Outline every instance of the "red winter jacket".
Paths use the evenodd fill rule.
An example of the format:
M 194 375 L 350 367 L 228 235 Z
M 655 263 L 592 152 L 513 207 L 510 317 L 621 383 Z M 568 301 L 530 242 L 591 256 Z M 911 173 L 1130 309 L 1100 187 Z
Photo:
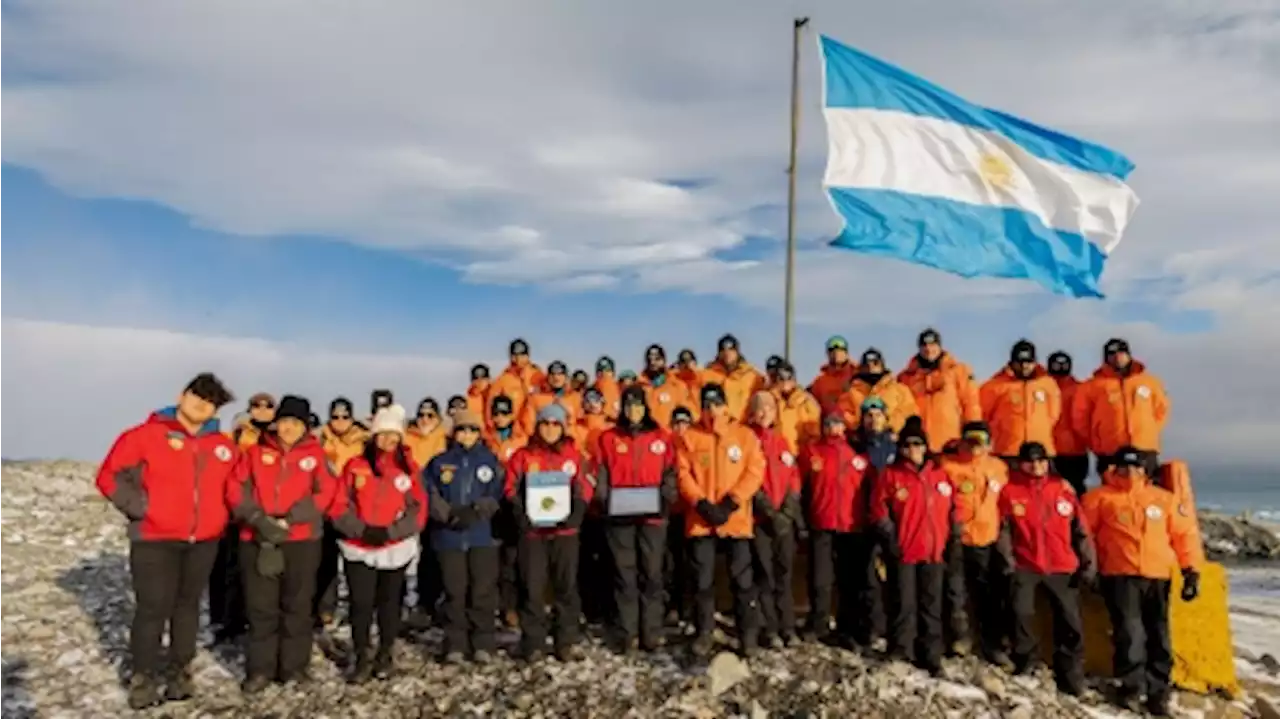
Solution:
M 678 479 L 673 439 L 667 431 L 652 423 L 634 434 L 626 429 L 615 427 L 605 431 L 598 438 L 592 461 L 590 475 L 595 478 L 595 491 L 602 495 L 615 488 L 640 487 L 658 487 L 662 490 L 664 506 L 674 501 Z M 660 524 L 664 519 L 660 516 L 644 519 L 647 524 Z
M 554 527 L 529 527 L 527 536 L 538 537 L 571 536 L 577 534 L 588 504 L 593 500 L 594 490 L 580 466 L 581 452 L 571 438 L 565 437 L 553 447 L 546 444 L 536 434 L 526 446 L 516 451 L 507 464 L 507 497 L 512 501 L 518 522 L 526 522 L 524 505 L 524 483 L 528 473 L 542 471 L 563 471 L 570 476 L 573 504 L 573 509 L 564 524 Z
M 100 467 L 96 480 L 97 488 L 130 520 L 129 535 L 132 540 L 197 542 L 218 538 L 225 530 L 229 515 L 225 499 L 225 485 L 232 477 L 238 453 L 231 439 L 218 431 L 218 421 L 212 420 L 193 435 L 178 422 L 173 407 L 153 413 L 146 422 L 126 431 L 117 439 Z
M 810 529 L 824 531 L 857 532 L 867 528 L 867 509 L 871 491 L 873 470 L 868 460 L 854 451 L 843 437 L 824 437 L 806 447 L 801 464 L 804 470 Z
M 772 507 L 776 510 L 781 508 L 788 494 L 799 494 L 801 489 L 800 474 L 796 459 L 785 436 L 775 428 L 766 428 L 754 426 L 750 426 L 760 441 L 765 460 L 764 480 L 760 491 L 766 496 Z
M 283 450 L 275 436 L 267 435 L 256 445 L 250 447 L 242 453 L 233 479 L 227 483 L 226 500 L 235 517 L 244 523 L 239 536 L 245 541 L 252 540 L 255 533 L 250 524 L 260 515 L 285 518 L 290 522 L 289 541 L 317 540 L 322 537 L 322 518 L 331 510 L 338 492 L 338 482 L 331 472 L 322 444 L 313 436 L 306 436 L 289 450 Z
M 1091 541 L 1087 534 L 1078 499 L 1071 485 L 1058 476 L 1036 477 L 1016 470 L 1011 474 L 1010 481 L 1002 490 L 998 502 L 998 510 L 1003 531 L 1010 542 L 1014 567 L 1018 570 L 1040 574 L 1071 574 L 1083 567 L 1091 572 L 1094 564 Z
M 871 519 L 897 546 L 902 564 L 940 564 L 944 562 L 947 548 L 954 537 L 958 541 L 960 527 L 955 517 L 952 485 L 946 473 L 932 460 L 926 460 L 924 466 L 917 468 L 904 457 L 885 469 L 876 479 L 871 509 Z
M 390 542 L 394 543 L 419 533 L 425 528 L 428 512 L 428 500 L 420 476 L 420 468 L 413 462 L 409 449 L 402 445 L 392 452 L 380 452 L 370 445 L 365 454 L 351 459 L 344 467 L 337 496 L 330 510 L 335 526 L 352 546 L 367 547 L 359 538 L 366 526 L 382 526 L 388 528 Z M 372 451 L 376 456 L 371 466 L 368 456 Z

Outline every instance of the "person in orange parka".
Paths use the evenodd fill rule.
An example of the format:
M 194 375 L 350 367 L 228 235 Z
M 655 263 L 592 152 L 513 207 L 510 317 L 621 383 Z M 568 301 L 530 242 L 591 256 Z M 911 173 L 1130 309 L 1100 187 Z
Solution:
M 470 371 L 471 380 L 465 393 L 466 409 L 480 416 L 487 424 L 490 419 L 489 414 L 489 391 L 491 383 L 490 368 L 484 363 L 473 365 Z
M 829 338 L 826 343 L 827 361 L 820 369 L 818 374 L 809 385 L 808 390 L 820 404 L 822 417 L 838 409 L 840 398 L 848 390 L 853 377 L 858 369 L 857 363 L 850 361 L 848 341 L 842 336 L 836 335 Z
M 567 427 L 572 428 L 576 426 L 576 422 L 581 410 L 581 397 L 570 388 L 567 365 L 557 359 L 549 365 L 547 374 L 535 393 L 529 395 L 520 416 L 521 429 L 525 434 L 532 435 L 538 412 L 544 407 L 554 403 L 560 404 L 565 410 L 568 418 Z
M 1062 410 L 1054 427 L 1053 444 L 1056 454 L 1053 461 L 1055 471 L 1073 486 L 1078 496 L 1083 496 L 1086 490 L 1085 480 L 1089 473 L 1088 448 L 1084 437 L 1076 432 L 1072 418 L 1072 410 L 1080 382 L 1075 379 L 1072 373 L 1072 358 L 1066 352 L 1056 351 L 1048 357 L 1048 372 L 1058 386 Z
M 821 436 L 821 409 L 817 400 L 808 392 L 797 385 L 794 365 L 784 360 L 776 370 L 776 380 L 770 390 L 777 404 L 776 426 L 786 440 L 790 451 L 795 456 L 799 456 L 803 448 Z
M 690 392 L 690 396 L 694 401 L 688 407 L 692 410 L 696 409 L 697 401 L 700 396 L 701 388 L 703 381 L 703 373 L 697 362 L 696 354 L 690 349 L 681 350 L 672 368 L 674 376 L 686 385 Z
M 668 369 L 665 350 L 661 345 L 655 344 L 646 349 L 645 368 L 638 380 L 640 386 L 644 388 L 647 404 L 653 420 L 664 429 L 670 429 L 671 416 L 676 407 L 693 405 L 697 399 L 696 395 L 691 394 L 688 386 L 678 378 Z
M 616 374 L 616 366 L 613 360 L 607 356 L 602 356 L 597 360 L 595 368 L 596 378 L 592 386 L 600 392 L 605 401 L 605 413 L 612 418 L 616 418 L 620 410 L 620 401 L 621 389 Z
M 1183 580 L 1181 601 L 1192 601 L 1199 595 L 1199 569 L 1205 559 L 1191 506 L 1178 503 L 1174 494 L 1149 482 L 1146 468 L 1151 455 L 1134 446 L 1122 446 L 1113 455 L 1113 465 L 1103 476 L 1103 485 L 1088 492 L 1083 498 L 1082 512 L 1096 545 L 1100 589 L 1112 621 L 1114 646 L 1113 674 L 1121 683 L 1120 704 L 1132 708 L 1145 693 L 1148 713 L 1167 716 L 1173 660 L 1168 618 L 1172 574 L 1180 569 Z
M 677 446 L 680 494 L 687 508 L 685 526 L 696 584 L 696 638 L 691 648 L 696 656 L 708 656 L 713 647 L 715 555 L 722 550 L 729 554 L 728 568 L 743 653 L 749 655 L 757 649 L 759 616 L 752 571 L 751 540 L 754 534 L 753 498 L 764 482 L 765 460 L 759 441 L 748 427 L 732 419 L 723 387 L 713 382 L 704 385 L 701 393 L 702 417 L 699 424 L 689 429 Z
M 909 388 L 903 384 L 887 369 L 881 352 L 875 348 L 868 348 L 862 355 L 859 370 L 850 381 L 849 389 L 838 400 L 838 410 L 843 414 L 846 426 L 853 428 L 861 426 L 861 406 L 868 397 L 877 396 L 883 401 L 890 428 L 894 432 L 900 431 L 908 418 L 919 414 L 915 396 Z
M 1131 446 L 1148 453 L 1157 453 L 1160 448 L 1160 435 L 1168 418 L 1170 404 L 1161 380 L 1147 371 L 1145 365 L 1132 358 L 1129 345 L 1124 339 L 1110 339 L 1103 348 L 1104 362 L 1078 390 L 1071 411 L 1074 430 L 1085 439 L 1089 449 L 1096 455 L 1099 475 L 1103 474 L 1120 447 Z
M 605 401 L 603 395 L 596 388 L 589 388 L 583 393 L 582 410 L 573 432 L 574 440 L 583 452 L 586 459 L 593 459 L 597 445 L 598 439 L 603 433 L 614 426 L 614 419 L 605 413 Z
M 448 442 L 448 436 L 441 420 L 439 405 L 434 398 L 427 397 L 420 402 L 415 420 L 410 424 L 405 433 L 405 444 L 410 450 L 416 464 L 423 468 L 433 458 L 444 451 Z
M 675 625 L 686 619 L 691 604 L 689 593 L 690 588 L 687 545 L 688 541 L 685 535 L 685 506 L 682 499 L 678 498 L 670 507 L 670 516 L 667 527 L 666 558 L 664 562 L 664 581 L 667 599 L 667 623 Z M 689 408 L 682 406 L 673 410 L 670 432 L 674 449 L 678 449 L 683 442 L 683 437 L 694 424 L 694 415 Z
M 511 628 L 518 626 L 517 545 L 519 534 L 511 507 L 507 505 L 494 519 L 494 531 L 501 543 L 499 554 L 500 563 L 499 578 L 500 602 L 506 625 Z M 519 450 L 528 443 L 528 435 L 521 430 L 515 420 L 513 403 L 509 397 L 498 395 L 491 400 L 488 414 L 492 418 L 483 433 L 483 441 L 505 466 Z
M 898 380 L 909 388 L 915 396 L 923 426 L 930 440 L 930 452 L 939 453 L 951 442 L 959 438 L 963 423 L 982 419 L 977 388 L 974 383 L 972 369 L 942 349 L 940 333 L 930 327 L 919 334 L 918 353 L 898 376 Z
M 948 594 L 945 615 L 950 625 L 953 652 L 962 653 L 968 638 L 968 611 L 964 600 L 971 596 L 977 612 L 979 645 L 982 655 L 993 664 L 1002 665 L 1008 662 L 1002 648 L 1006 633 L 1007 606 L 1002 556 L 996 547 L 1000 529 L 998 503 L 1001 491 L 1008 482 L 1008 468 L 1005 462 L 990 454 L 990 430 L 984 421 L 965 424 L 957 453 L 942 460 L 941 466 L 953 484 L 957 520 L 961 525 L 961 552 L 957 554 L 958 564 L 948 567 Z
M 527 398 L 536 392 L 543 384 L 545 376 L 540 367 L 530 361 L 529 344 L 524 339 L 516 339 L 509 344 L 510 363 L 498 377 L 491 384 L 488 391 L 488 401 L 491 406 L 495 397 L 505 396 L 510 399 L 516 417 L 521 418 Z
M 994 454 L 1013 462 L 1022 445 L 1031 441 L 1044 446 L 1051 456 L 1055 454 L 1054 435 L 1056 425 L 1062 413 L 1061 397 L 1057 384 L 1036 361 L 1036 347 L 1024 338 L 1013 346 L 1008 364 L 980 387 L 979 394 L 983 417 L 990 426 Z
M 535 432 L 527 445 L 516 452 L 507 466 L 507 494 L 519 530 L 518 551 L 521 584 L 520 601 L 521 649 L 525 661 L 536 662 L 543 656 L 548 632 L 546 604 L 547 584 L 551 585 L 555 610 L 552 631 L 556 656 L 561 661 L 576 661 L 584 656 L 581 646 L 581 600 L 578 589 L 579 531 L 589 505 L 593 500 L 593 488 L 582 469 L 580 452 L 567 431 L 567 415 L 563 407 L 554 403 L 544 407 L 538 414 Z M 570 506 L 567 518 L 553 526 L 534 526 L 525 505 L 525 495 L 530 478 L 541 473 L 561 473 L 567 476 L 570 486 Z
M 729 417 L 738 422 L 745 421 L 748 403 L 752 395 L 764 385 L 764 377 L 742 357 L 738 340 L 732 334 L 727 334 L 719 340 L 717 358 L 707 365 L 703 373 L 704 383 L 715 383 L 720 387 L 726 399 Z
M 485 442 L 500 460 L 505 463 L 514 455 L 515 451 L 526 444 L 529 435 L 523 431 L 516 421 L 513 401 L 505 395 L 492 397 L 489 410 L 491 421 L 485 430 L 483 437 Z

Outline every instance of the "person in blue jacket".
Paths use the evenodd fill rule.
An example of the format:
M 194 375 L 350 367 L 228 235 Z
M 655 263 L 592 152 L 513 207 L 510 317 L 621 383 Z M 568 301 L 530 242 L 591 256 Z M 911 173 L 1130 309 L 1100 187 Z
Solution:
M 473 411 L 462 409 L 453 418 L 452 441 L 445 451 L 431 460 L 424 470 L 424 481 L 429 497 L 431 545 L 436 551 L 443 582 L 444 602 L 445 662 L 455 664 L 464 662 L 469 652 L 476 663 L 484 664 L 493 660 L 496 647 L 494 618 L 498 605 L 499 548 L 493 534 L 492 519 L 499 509 L 506 482 L 502 464 L 481 439 L 482 419 Z

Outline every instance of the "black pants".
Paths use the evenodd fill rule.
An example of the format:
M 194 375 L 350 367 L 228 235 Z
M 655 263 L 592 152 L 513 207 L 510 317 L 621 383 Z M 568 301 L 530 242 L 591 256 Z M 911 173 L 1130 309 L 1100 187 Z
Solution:
M 321 543 L 321 553 L 314 590 L 313 615 L 318 618 L 331 617 L 335 614 L 338 602 L 338 584 L 340 553 L 337 542 L 340 535 L 329 523 L 325 521 Z
M 1004 560 L 993 544 L 983 547 L 964 546 L 958 555 L 956 566 L 948 566 L 947 597 L 943 607 L 952 641 L 966 638 L 969 633 L 969 609 L 970 603 L 975 611 L 978 625 L 977 637 L 982 655 L 988 658 L 1002 649 L 1010 627 L 1007 598 L 1009 594 L 1005 573 Z
M 499 539 L 499 608 L 503 613 L 518 611 L 519 599 L 518 551 L 520 534 L 515 522 L 511 504 L 505 504 L 493 521 L 494 535 Z
M 1083 686 L 1083 669 L 1084 641 L 1078 589 L 1073 586 L 1071 574 L 1038 574 L 1018 570 L 1012 577 L 1012 599 L 1015 621 L 1013 645 L 1013 658 L 1016 665 L 1025 665 L 1036 656 L 1038 645 L 1036 631 L 1036 588 L 1042 588 L 1047 596 L 1052 614 L 1054 647 L 1053 656 L 1053 669 L 1059 685 Z
M 417 569 L 416 583 L 417 599 L 417 607 L 427 612 L 434 611 L 443 593 L 444 589 L 442 582 L 442 569 L 436 552 L 432 550 L 431 539 L 431 530 L 423 530 L 420 536 L 421 552 Z M 496 591 L 497 580 L 495 575 L 493 582 Z
M 579 553 L 580 543 L 577 535 L 547 537 L 525 537 L 520 540 L 518 557 L 520 580 L 520 618 L 522 634 L 522 646 L 526 654 L 532 650 L 544 651 L 548 632 L 548 621 L 546 603 L 546 588 L 549 580 L 552 589 L 554 608 L 552 631 L 556 648 L 563 648 L 576 644 L 580 640 L 581 602 L 578 590 Z
M 874 537 L 868 533 L 851 533 L 827 531 L 813 531 L 810 542 L 810 594 L 811 604 L 808 624 L 809 630 L 821 637 L 829 633 L 833 587 L 840 597 L 836 609 L 836 623 L 839 634 L 861 644 L 869 644 L 876 634 L 883 633 L 883 607 L 880 601 L 879 580 L 875 573 L 874 560 L 876 543 Z
M 614 571 L 614 602 L 616 609 L 617 630 L 622 639 L 629 640 L 642 635 L 647 642 L 656 641 L 662 634 L 664 609 L 663 598 L 663 565 L 667 532 L 666 524 L 631 523 L 611 523 L 607 528 L 607 539 Z
M 890 635 L 890 654 L 913 659 L 917 665 L 932 670 L 940 668 L 943 648 L 942 613 L 946 568 L 944 564 L 903 564 L 895 562 L 891 566 L 890 576 L 895 590 L 895 604 Z
M 1111 620 L 1114 646 L 1113 672 L 1125 691 L 1137 695 L 1145 694 L 1158 700 L 1167 698 L 1170 692 L 1170 675 L 1173 663 L 1168 615 L 1171 581 L 1138 577 L 1113 576 L 1100 578 L 1100 588 Z
M 494 617 L 498 602 L 499 549 L 496 545 L 488 547 L 477 547 L 466 550 L 443 550 L 436 553 L 444 597 L 443 608 L 446 652 L 494 651 L 496 647 Z
M 758 642 L 759 622 L 759 608 L 752 573 L 753 566 L 750 539 L 720 538 L 712 537 L 690 537 L 689 544 L 692 568 L 695 578 L 695 621 L 699 635 L 708 635 L 714 630 L 715 598 L 715 567 L 717 552 L 725 552 L 728 556 L 728 571 L 733 596 L 736 621 L 744 646 L 753 646 Z
M 246 542 L 240 545 L 249 631 L 246 653 L 246 674 L 250 677 L 259 676 L 287 680 L 305 670 L 309 662 L 312 644 L 312 604 L 317 573 L 322 551 L 320 540 L 286 542 L 281 547 L 285 558 L 283 574 L 275 577 L 266 577 L 257 572 L 257 563 L 260 547 L 255 542 Z
M 1057 471 L 1073 488 L 1078 496 L 1082 496 L 1086 490 L 1086 479 L 1089 473 L 1089 460 L 1087 455 L 1059 455 L 1053 459 L 1054 466 Z
M 664 579 L 666 590 L 666 606 L 668 612 L 673 612 L 681 619 L 687 618 L 691 604 L 689 595 L 691 584 L 688 577 L 690 572 L 684 516 L 674 514 L 669 520 L 667 528 L 666 556 L 664 566 Z
M 217 540 L 193 543 L 174 541 L 133 541 L 130 548 L 130 566 L 136 604 L 130 640 L 134 674 L 154 676 L 160 674 L 162 638 L 167 624 L 170 632 L 170 664 L 176 668 L 185 668 L 195 656 L 201 597 L 208 582 L 217 551 Z
M 223 536 L 218 542 L 217 551 L 209 581 L 209 612 L 210 624 L 218 625 L 227 635 L 238 636 L 245 631 L 247 624 L 246 610 L 242 582 L 242 574 L 239 558 L 239 541 L 240 526 L 232 524 L 227 529 Z
M 612 584 L 601 579 L 615 575 L 609 541 L 607 520 L 601 517 L 589 516 L 584 521 L 578 536 L 581 549 L 578 571 L 578 586 L 581 592 L 582 612 L 588 623 L 604 624 L 615 620 L 617 608 L 615 604 Z
M 349 594 L 349 610 L 354 648 L 358 657 L 366 657 L 369 648 L 372 624 L 376 613 L 379 635 L 379 653 L 389 654 L 400 631 L 402 596 L 407 567 L 390 570 L 377 569 L 359 562 L 344 562 Z
M 795 530 L 791 524 L 783 522 L 775 526 L 757 526 L 752 543 L 752 547 L 755 564 L 755 581 L 759 593 L 763 630 L 766 635 L 787 637 L 795 634 L 796 618 L 793 589 L 794 563 L 796 548 Z

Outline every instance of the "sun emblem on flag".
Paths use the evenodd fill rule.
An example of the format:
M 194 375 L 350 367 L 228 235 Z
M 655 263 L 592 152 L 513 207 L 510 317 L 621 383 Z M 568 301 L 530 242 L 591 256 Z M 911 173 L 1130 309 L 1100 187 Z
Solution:
M 1004 190 L 1010 189 L 1014 183 L 1014 174 L 1012 166 L 1006 157 L 993 153 L 984 153 L 981 157 L 979 163 L 979 173 L 985 183 L 997 189 Z

